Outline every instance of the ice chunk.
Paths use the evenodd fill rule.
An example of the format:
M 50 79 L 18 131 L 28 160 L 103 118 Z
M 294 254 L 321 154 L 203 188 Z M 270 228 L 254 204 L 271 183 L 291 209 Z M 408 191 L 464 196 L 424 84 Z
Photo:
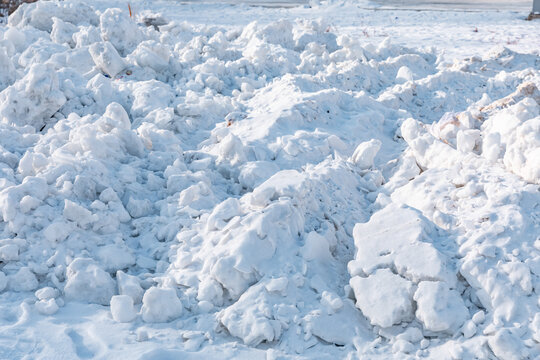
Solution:
M 414 299 L 417 303 L 416 317 L 423 323 L 425 329 L 432 331 L 447 331 L 452 332 L 459 328 L 469 315 L 468 310 L 465 306 L 461 297 L 457 291 L 449 289 L 446 283 L 438 281 L 423 281 L 419 283 L 418 288 L 414 295 Z
M 409 281 L 393 273 L 388 269 L 379 269 L 374 274 L 364 278 L 357 276 L 353 277 L 350 281 L 350 285 L 354 291 L 357 306 L 373 325 L 377 325 L 383 327 L 388 327 L 405 321 L 412 320 L 413 316 L 412 300 L 413 290 L 413 284 Z
M 109 305 L 111 297 L 116 293 L 116 285 L 111 276 L 96 264 L 93 259 L 85 258 L 76 258 L 68 267 L 66 272 L 67 280 L 64 288 L 64 292 L 67 299 L 84 302 L 95 303 L 103 305 Z
M 136 315 L 137 315 L 134 306 L 132 297 L 125 295 L 116 295 L 111 298 L 110 304 L 110 308 L 112 316 L 115 321 L 123 323 L 130 322 L 135 319 Z
M 174 289 L 170 288 L 166 288 L 150 287 L 145 293 L 142 302 L 143 304 L 141 310 L 143 321 L 150 323 L 159 323 L 168 322 L 177 318 L 183 313 L 183 306 Z

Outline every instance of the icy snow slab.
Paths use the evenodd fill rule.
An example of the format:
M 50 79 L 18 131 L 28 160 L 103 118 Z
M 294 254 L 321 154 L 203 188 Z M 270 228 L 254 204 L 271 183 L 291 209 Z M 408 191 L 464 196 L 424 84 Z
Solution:
M 351 276 L 367 276 L 373 274 L 377 269 L 384 268 L 394 269 L 399 275 L 416 283 L 423 280 L 437 280 L 447 282 L 450 286 L 454 286 L 456 282 L 455 274 L 448 265 L 448 259 L 435 248 L 430 242 L 430 236 L 433 231 L 433 225 L 428 221 L 416 210 L 392 204 L 373 215 L 368 223 L 355 225 L 353 236 L 355 240 L 356 256 L 348 265 Z
M 377 325 L 383 327 L 388 327 L 405 321 L 412 320 L 412 303 L 413 283 L 393 273 L 388 269 L 379 269 L 373 274 L 365 278 L 358 276 L 353 277 L 350 282 L 355 294 L 357 306 L 373 325 Z
M 459 293 L 452 289 L 457 286 L 457 278 L 449 259 L 435 248 L 429 241 L 434 241 L 434 226 L 416 210 L 402 206 L 391 204 L 372 216 L 369 222 L 357 224 L 354 229 L 356 256 L 348 265 L 351 276 L 350 285 L 354 292 L 357 306 L 372 324 L 385 328 L 414 320 L 413 308 L 417 308 L 416 316 L 423 324 L 425 330 L 436 332 L 456 330 L 468 316 L 468 312 Z

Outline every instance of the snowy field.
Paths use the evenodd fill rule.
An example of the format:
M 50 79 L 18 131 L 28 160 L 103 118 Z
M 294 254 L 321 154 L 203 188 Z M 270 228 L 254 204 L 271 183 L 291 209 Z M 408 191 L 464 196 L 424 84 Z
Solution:
M 126 1 L 42 1 L 21 6 L 0 29 L 0 359 L 414 359 L 540 359 L 540 21 L 523 21 L 529 11 L 411 11 L 365 2 L 333 2 L 282 8 L 195 2 L 141 1 Z

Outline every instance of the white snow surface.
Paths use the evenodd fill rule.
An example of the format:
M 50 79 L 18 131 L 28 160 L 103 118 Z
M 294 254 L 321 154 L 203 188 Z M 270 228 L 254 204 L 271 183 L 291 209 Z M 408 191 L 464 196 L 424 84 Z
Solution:
M 0 29 L 0 359 L 407 359 L 535 359 L 540 357 L 540 51 L 538 22 L 524 22 L 513 12 L 464 13 L 450 12 L 370 11 L 350 2 L 332 2 L 290 9 L 132 1 L 132 18 L 124 2 L 41 1 L 21 6 Z

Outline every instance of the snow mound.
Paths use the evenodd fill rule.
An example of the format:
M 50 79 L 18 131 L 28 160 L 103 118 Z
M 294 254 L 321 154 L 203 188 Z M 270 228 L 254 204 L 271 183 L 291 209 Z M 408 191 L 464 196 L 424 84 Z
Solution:
M 539 240 L 540 122 L 538 55 L 501 50 L 452 64 L 444 63 L 433 50 L 414 50 L 384 41 L 375 46 L 339 31 L 323 20 L 283 21 L 234 27 L 172 21 L 164 14 L 136 12 L 76 1 L 41 1 L 21 6 L 0 31 L 0 304 L 2 308 L 0 349 L 14 349 L 7 357 L 58 358 L 58 347 L 67 358 L 109 358 L 129 344 L 140 357 L 269 358 L 384 358 L 425 357 L 440 358 L 538 357 L 540 250 Z M 19 344 L 32 344 L 22 351 Z

